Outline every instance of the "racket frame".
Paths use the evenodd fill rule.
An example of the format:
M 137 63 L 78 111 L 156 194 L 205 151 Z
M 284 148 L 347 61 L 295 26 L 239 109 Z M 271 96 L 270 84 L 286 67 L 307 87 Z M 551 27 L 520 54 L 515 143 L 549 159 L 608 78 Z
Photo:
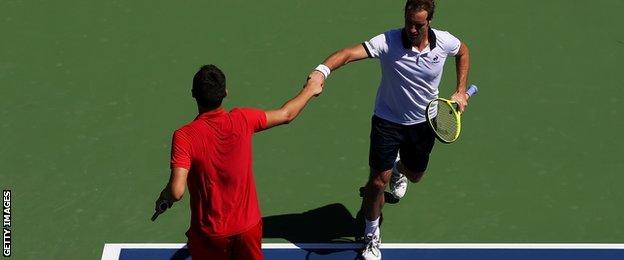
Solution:
M 443 143 L 448 144 L 455 142 L 459 137 L 461 130 L 461 113 L 457 109 L 457 102 L 450 100 L 442 98 L 436 98 L 428 103 L 425 112 L 426 120 L 433 131 L 436 137 L 439 141 Z M 437 102 L 441 102 L 450 107 L 453 115 L 457 123 L 457 130 L 452 140 L 448 140 L 444 139 L 436 130 L 434 126 L 434 121 L 435 117 L 431 119 L 430 112 L 430 107 Z
M 454 101 L 442 98 L 436 98 L 428 103 L 427 108 L 426 106 L 425 112 L 426 120 L 433 131 L 437 139 L 441 142 L 447 144 L 453 143 L 458 139 L 461 132 L 461 112 L 457 109 L 458 104 Z M 457 123 L 457 130 L 455 135 L 452 140 L 446 140 L 440 136 L 440 135 L 436 130 L 434 126 L 433 118 L 430 117 L 430 108 L 435 101 L 443 102 L 450 107 L 453 114 Z M 476 85 L 470 85 L 466 92 L 468 95 L 470 97 L 477 93 L 478 89 Z

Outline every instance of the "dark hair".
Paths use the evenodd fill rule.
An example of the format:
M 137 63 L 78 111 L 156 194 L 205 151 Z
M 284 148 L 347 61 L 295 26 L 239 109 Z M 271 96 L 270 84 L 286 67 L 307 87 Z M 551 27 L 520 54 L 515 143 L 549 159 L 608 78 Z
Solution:
M 202 66 L 194 76 L 192 90 L 192 95 L 196 100 L 199 105 L 209 110 L 217 108 L 221 105 L 223 99 L 226 95 L 226 79 L 224 73 L 219 68 L 211 64 Z
M 407 0 L 405 6 L 404 11 L 407 16 L 408 12 L 424 10 L 428 12 L 427 20 L 432 20 L 435 9 L 435 4 L 434 0 Z

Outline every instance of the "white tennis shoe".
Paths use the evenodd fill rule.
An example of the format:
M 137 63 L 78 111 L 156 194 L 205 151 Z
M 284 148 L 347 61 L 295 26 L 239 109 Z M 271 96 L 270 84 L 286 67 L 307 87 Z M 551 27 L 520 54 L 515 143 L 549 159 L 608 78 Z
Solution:
M 390 181 L 390 192 L 393 196 L 394 198 L 399 199 L 403 198 L 407 190 L 408 182 L 408 180 L 406 176 L 398 171 L 397 166 L 397 162 L 401 159 L 399 158 L 398 157 L 392 169 L 392 173 Z
M 366 245 L 364 249 L 361 254 L 362 259 L 367 260 L 380 260 L 381 258 L 380 244 L 380 240 L 378 235 L 371 234 L 367 234 L 365 238 L 365 241 Z

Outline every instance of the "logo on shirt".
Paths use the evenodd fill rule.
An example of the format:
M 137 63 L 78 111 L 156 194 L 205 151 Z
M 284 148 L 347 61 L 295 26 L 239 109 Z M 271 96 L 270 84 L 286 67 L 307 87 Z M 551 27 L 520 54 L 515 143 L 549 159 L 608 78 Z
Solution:
M 439 56 L 435 55 L 431 60 L 432 63 L 439 63 L 440 61 Z

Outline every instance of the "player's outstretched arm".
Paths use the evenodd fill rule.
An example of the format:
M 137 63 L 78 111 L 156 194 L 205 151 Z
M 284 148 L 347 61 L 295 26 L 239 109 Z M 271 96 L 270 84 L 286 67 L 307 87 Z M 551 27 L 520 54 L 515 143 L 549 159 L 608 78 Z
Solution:
M 336 70 L 341 67 L 350 62 L 361 60 L 367 58 L 368 56 L 367 52 L 362 44 L 358 44 L 347 48 L 341 49 L 335 52 L 325 59 L 325 61 L 309 74 L 308 78 L 323 79 L 327 78 L 330 72 Z
M 285 103 L 281 108 L 274 110 L 266 111 L 267 123 L 266 129 L 283 124 L 287 124 L 294 120 L 303 109 L 308 102 L 312 97 L 317 96 L 322 92 L 323 84 L 321 80 L 316 79 L 312 79 L 307 81 L 306 85 L 304 87 L 299 93 L 299 94 Z

